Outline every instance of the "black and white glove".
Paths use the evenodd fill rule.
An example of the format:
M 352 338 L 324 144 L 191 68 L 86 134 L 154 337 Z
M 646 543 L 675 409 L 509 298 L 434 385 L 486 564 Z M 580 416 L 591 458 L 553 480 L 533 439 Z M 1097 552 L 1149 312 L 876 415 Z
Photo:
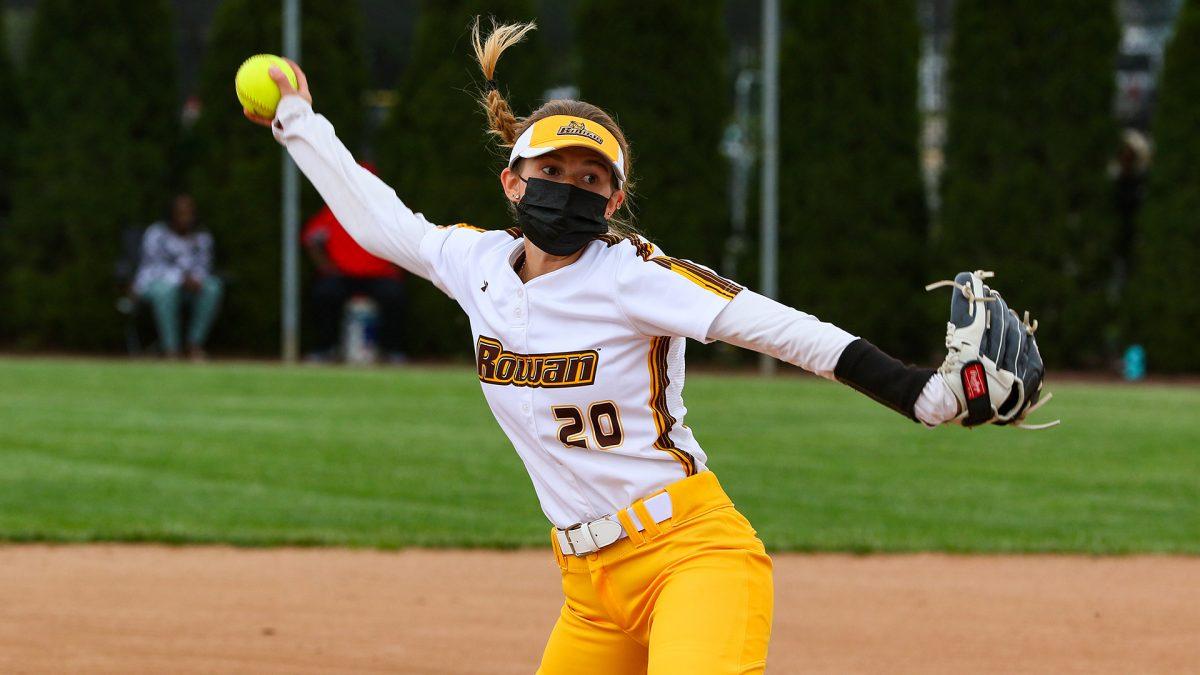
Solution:
M 1050 393 L 1040 397 L 1045 370 L 1034 336 L 1037 326 L 1026 311 L 1023 319 L 1007 306 L 1000 294 L 983 284 L 983 280 L 993 276 L 990 271 L 960 272 L 953 281 L 939 281 L 926 286 L 926 291 L 948 286 L 953 288 L 945 342 L 948 353 L 939 371 L 959 403 L 960 413 L 952 422 L 969 428 L 988 423 L 1003 425 L 1011 424 L 1026 429 L 1043 429 L 1059 424 L 1058 420 L 1044 424 L 1034 425 L 1023 422 L 1026 416 L 1051 399 Z

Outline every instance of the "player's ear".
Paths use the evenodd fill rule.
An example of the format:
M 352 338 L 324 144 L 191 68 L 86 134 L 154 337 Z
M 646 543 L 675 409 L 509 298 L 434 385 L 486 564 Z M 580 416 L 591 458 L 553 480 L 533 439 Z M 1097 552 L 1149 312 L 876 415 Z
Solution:
M 607 219 L 611 218 L 616 211 L 620 209 L 626 199 L 626 195 L 624 189 L 617 189 L 609 199 L 605 212 L 605 218 Z
M 515 203 L 519 201 L 523 195 L 525 187 L 525 183 L 521 179 L 518 173 L 507 167 L 500 173 L 500 181 L 506 197 L 510 202 Z

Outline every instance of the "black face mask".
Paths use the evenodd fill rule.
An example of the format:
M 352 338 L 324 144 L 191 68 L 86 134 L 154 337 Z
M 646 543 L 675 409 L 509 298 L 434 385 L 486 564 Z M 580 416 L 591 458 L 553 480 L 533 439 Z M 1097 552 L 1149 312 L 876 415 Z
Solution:
M 523 198 L 516 204 L 517 218 L 523 233 L 536 247 L 552 255 L 563 256 L 575 253 L 590 241 L 608 231 L 605 213 L 610 198 L 566 183 L 560 183 L 543 179 L 532 178 L 525 181 L 527 186 Z

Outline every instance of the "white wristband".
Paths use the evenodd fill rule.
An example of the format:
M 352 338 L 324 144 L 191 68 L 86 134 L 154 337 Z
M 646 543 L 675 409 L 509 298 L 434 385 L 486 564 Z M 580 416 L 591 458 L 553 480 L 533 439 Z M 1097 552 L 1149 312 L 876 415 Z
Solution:
M 914 406 L 914 413 L 920 421 L 930 427 L 934 427 L 955 418 L 959 412 L 957 399 L 940 373 L 935 373 L 925 385 Z

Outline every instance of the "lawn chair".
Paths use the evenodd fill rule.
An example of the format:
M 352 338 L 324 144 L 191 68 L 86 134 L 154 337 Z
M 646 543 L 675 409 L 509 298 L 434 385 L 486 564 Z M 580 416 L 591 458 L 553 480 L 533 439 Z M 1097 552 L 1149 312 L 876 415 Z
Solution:
M 114 266 L 114 278 L 121 294 L 116 301 L 116 310 L 126 318 L 124 330 L 126 348 L 129 356 L 140 356 L 144 352 L 139 329 L 141 303 L 133 292 L 133 285 L 141 259 L 141 248 L 145 227 L 130 226 L 121 230 L 121 241 L 120 256 Z

